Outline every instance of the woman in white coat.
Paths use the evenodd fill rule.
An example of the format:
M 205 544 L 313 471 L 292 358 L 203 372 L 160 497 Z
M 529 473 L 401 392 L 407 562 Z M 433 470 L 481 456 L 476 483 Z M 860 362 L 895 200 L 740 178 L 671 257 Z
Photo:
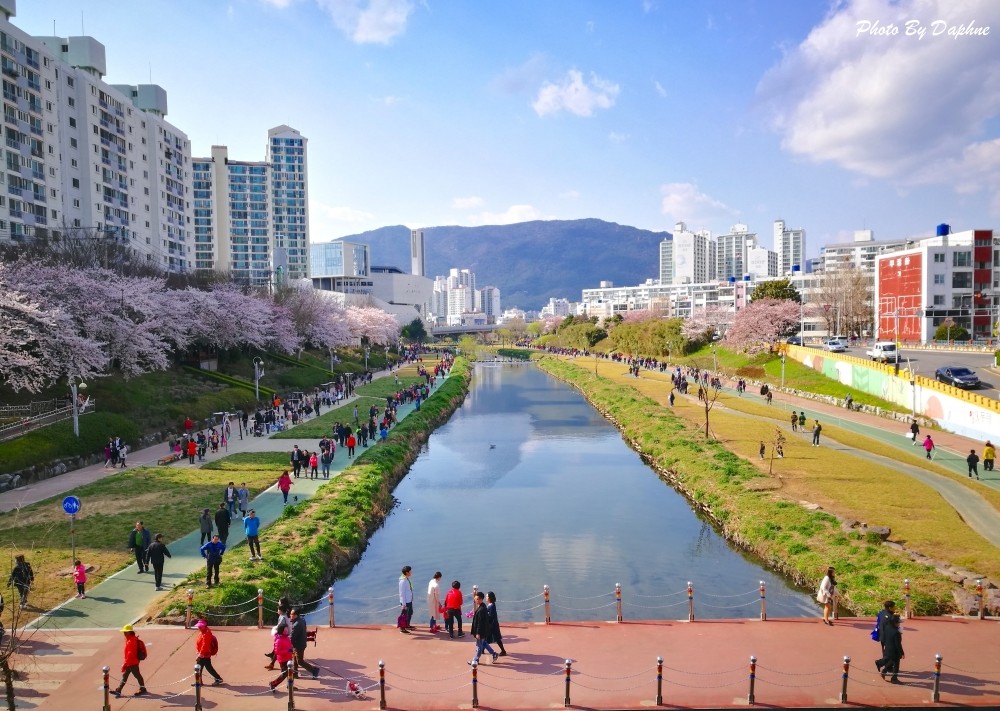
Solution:
M 835 602 L 836 590 L 835 569 L 831 566 L 822 580 L 816 597 L 817 601 L 823 604 L 823 623 L 832 627 L 833 623 L 830 617 Z

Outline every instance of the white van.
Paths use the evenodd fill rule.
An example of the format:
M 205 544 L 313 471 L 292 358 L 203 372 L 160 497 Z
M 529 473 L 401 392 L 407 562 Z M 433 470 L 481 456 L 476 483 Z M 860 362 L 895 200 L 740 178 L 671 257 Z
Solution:
M 885 341 L 880 341 L 874 343 L 867 353 L 870 359 L 882 362 L 898 362 L 900 354 L 895 342 Z

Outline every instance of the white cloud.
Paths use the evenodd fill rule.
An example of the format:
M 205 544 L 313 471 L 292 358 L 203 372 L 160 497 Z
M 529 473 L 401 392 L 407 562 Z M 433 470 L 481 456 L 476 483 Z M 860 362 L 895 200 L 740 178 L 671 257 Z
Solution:
M 388 44 L 405 31 L 407 22 L 414 9 L 412 0 L 317 0 L 318 5 L 327 12 L 337 27 L 356 44 Z M 281 2 L 284 0 L 271 0 L 271 2 Z
M 968 0 L 959 4 L 949 0 L 857 0 L 838 3 L 804 41 L 787 51 L 782 61 L 765 75 L 758 86 L 758 97 L 773 110 L 772 126 L 781 134 L 784 149 L 818 162 L 830 162 L 866 177 L 887 179 L 898 185 L 933 184 L 952 185 L 960 189 L 1000 191 L 1000 132 L 996 120 L 1000 113 L 1000 55 L 991 36 L 932 36 L 934 22 L 941 19 L 949 29 L 972 20 L 978 25 L 1000 25 L 994 0 Z M 896 36 L 874 36 L 862 31 L 861 23 L 877 21 L 883 28 L 894 24 L 898 29 Z M 906 21 L 918 21 L 926 36 L 908 35 Z
M 453 198 L 451 205 L 452 209 L 458 209 L 465 210 L 477 208 L 483 206 L 485 202 L 482 197 L 474 196 L 468 197 L 459 197 Z
M 721 201 L 714 198 L 699 190 L 697 184 L 691 183 L 669 183 L 661 186 L 662 199 L 661 204 L 661 212 L 675 222 L 684 221 L 692 225 L 703 224 L 710 221 L 735 216 L 738 212 Z
M 532 107 L 539 116 L 557 113 L 562 109 L 579 116 L 590 116 L 595 109 L 612 107 L 620 90 L 618 85 L 602 79 L 592 72 L 589 85 L 580 71 L 574 69 L 569 71 L 560 85 L 547 82 L 542 86 Z
M 658 80 L 653 80 L 654 89 L 659 96 L 663 98 L 667 98 L 667 91 Z
M 511 224 L 534 220 L 545 219 L 540 211 L 536 208 L 530 205 L 512 205 L 505 211 L 501 213 L 484 212 L 469 217 L 470 224 L 474 226 L 483 225 L 500 225 Z
M 613 131 L 609 133 L 608 138 L 612 143 L 619 144 L 623 143 L 629 138 L 628 134 Z

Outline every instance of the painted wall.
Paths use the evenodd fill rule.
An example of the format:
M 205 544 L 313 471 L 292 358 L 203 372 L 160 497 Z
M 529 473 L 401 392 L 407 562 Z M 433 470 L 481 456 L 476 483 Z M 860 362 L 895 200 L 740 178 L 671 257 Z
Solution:
M 877 330 L 879 340 L 891 340 L 918 341 L 922 340 L 920 315 L 923 289 L 923 271 L 922 266 L 924 255 L 920 252 L 908 252 L 900 256 L 894 256 L 878 259 L 878 319 Z M 897 322 L 899 331 L 896 335 Z
M 896 376 L 892 365 L 879 364 L 865 359 L 826 352 L 804 347 L 787 346 L 787 355 L 822 374 L 845 385 L 881 398 L 934 420 L 944 429 L 967 437 L 984 440 L 995 438 L 1000 427 L 1000 401 L 958 389 L 919 375 L 912 384 L 905 368 Z M 906 429 L 901 427 L 899 434 L 904 435 Z

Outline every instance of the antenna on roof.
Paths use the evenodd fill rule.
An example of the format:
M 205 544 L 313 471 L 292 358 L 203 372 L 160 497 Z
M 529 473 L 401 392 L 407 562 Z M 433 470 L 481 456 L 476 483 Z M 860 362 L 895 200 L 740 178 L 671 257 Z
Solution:
M 81 11 L 81 35 L 85 35 L 84 20 L 84 13 L 85 12 Z

